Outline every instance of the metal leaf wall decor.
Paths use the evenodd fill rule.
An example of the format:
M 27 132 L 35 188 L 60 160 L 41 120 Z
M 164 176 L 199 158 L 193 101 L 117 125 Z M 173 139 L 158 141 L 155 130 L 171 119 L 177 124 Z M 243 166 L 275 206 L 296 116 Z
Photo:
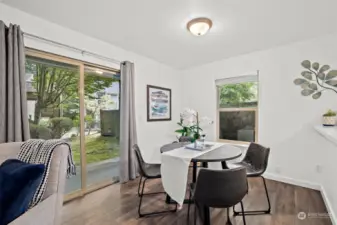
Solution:
M 314 99 L 320 98 L 323 92 L 327 90 L 334 91 L 337 95 L 337 70 L 331 70 L 329 65 L 321 65 L 317 62 L 312 63 L 312 62 L 308 60 L 304 60 L 301 64 L 304 69 L 301 73 L 301 78 L 294 79 L 294 84 L 300 86 L 302 89 L 301 94 L 304 96 L 310 96 Z

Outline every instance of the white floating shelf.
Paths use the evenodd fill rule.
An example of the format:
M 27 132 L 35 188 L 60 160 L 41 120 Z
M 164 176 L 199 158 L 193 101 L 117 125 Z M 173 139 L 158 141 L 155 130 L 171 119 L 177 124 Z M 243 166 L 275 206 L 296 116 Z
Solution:
M 337 145 L 337 127 L 327 127 L 320 125 L 318 125 L 314 127 L 316 131 L 328 140 Z

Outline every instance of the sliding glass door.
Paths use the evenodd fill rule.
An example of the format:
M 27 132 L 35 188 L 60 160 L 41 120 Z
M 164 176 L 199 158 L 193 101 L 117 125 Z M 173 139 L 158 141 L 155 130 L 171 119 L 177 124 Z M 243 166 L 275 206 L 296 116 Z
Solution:
M 119 74 L 117 70 L 104 68 L 94 65 L 88 65 L 83 62 L 32 50 L 27 50 L 26 63 L 27 104 L 31 138 L 48 139 L 62 139 L 70 144 L 77 169 L 77 175 L 68 179 L 66 185 L 66 193 L 69 198 L 80 196 L 91 190 L 113 183 L 118 179 L 119 161 L 119 109 L 120 89 Z
M 84 119 L 85 123 L 85 150 L 87 166 L 86 170 L 87 176 L 87 185 L 90 186 L 98 184 L 111 179 L 117 179 L 119 172 L 119 133 L 120 121 L 119 100 L 120 86 L 119 77 L 113 72 L 89 66 L 85 66 L 84 71 L 84 99 L 85 115 Z

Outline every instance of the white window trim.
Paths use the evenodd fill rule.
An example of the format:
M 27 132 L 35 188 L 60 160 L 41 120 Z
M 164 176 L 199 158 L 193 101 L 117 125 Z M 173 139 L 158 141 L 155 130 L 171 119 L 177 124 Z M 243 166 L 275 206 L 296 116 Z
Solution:
M 255 142 L 259 141 L 258 140 L 259 134 L 259 112 L 258 114 L 259 108 L 259 99 L 260 101 L 259 94 L 260 94 L 259 87 L 259 81 L 258 79 L 259 75 L 259 71 L 257 71 L 257 75 L 251 75 L 243 76 L 232 78 L 227 78 L 223 79 L 215 80 L 216 88 L 216 141 L 220 142 L 238 144 L 242 144 L 246 145 L 250 143 L 249 142 L 239 141 L 236 140 L 222 139 L 219 138 L 220 134 L 220 117 L 219 119 L 220 112 L 225 112 L 246 111 L 254 111 L 255 113 L 255 126 L 254 130 L 255 136 Z M 242 108 L 220 108 L 219 99 L 220 101 L 219 94 L 219 87 L 228 84 L 240 83 L 244 83 L 245 82 L 257 82 L 258 84 L 258 103 L 256 107 Z
M 258 82 L 258 76 L 257 74 L 255 75 L 247 75 L 235 77 L 219 79 L 215 80 L 215 85 L 218 86 L 222 86 L 228 84 L 235 84 L 249 82 Z

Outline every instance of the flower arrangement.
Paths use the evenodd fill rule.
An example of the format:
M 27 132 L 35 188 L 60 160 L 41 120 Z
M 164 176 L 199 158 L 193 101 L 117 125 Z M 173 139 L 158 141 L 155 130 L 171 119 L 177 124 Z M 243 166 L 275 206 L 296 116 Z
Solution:
M 200 127 L 203 126 L 213 124 L 213 122 L 210 118 L 206 117 L 199 117 L 199 113 L 193 109 L 187 108 L 180 114 L 180 122 L 177 123 L 181 128 L 175 131 L 177 133 L 181 134 L 182 137 L 190 137 L 190 140 L 193 142 L 201 137 L 201 131 L 203 131 L 204 130 Z M 205 134 L 202 135 L 205 136 Z

